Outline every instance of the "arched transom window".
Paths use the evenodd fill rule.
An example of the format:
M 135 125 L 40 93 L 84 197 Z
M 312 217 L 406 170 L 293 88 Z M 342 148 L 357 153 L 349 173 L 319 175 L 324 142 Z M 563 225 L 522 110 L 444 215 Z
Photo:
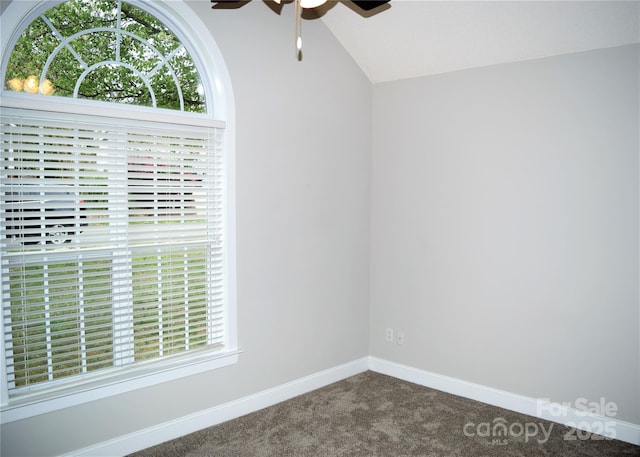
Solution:
M 152 15 L 140 8 L 119 0 L 71 0 L 49 9 L 31 22 L 16 42 L 7 66 L 5 82 L 9 90 L 165 108 L 193 112 L 205 112 L 205 101 L 198 71 L 188 51 L 172 31 Z

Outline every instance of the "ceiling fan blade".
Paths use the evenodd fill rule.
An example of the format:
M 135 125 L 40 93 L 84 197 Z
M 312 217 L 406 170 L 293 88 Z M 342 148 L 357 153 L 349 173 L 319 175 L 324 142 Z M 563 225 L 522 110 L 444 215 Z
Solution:
M 351 2 L 359 8 L 365 11 L 369 11 L 385 4 L 389 2 L 391 0 L 381 0 L 377 1 L 359 0 L 361 1 L 352 0 Z
M 212 9 L 236 9 L 241 7 L 248 3 L 251 0 L 211 0 L 211 3 L 213 3 Z

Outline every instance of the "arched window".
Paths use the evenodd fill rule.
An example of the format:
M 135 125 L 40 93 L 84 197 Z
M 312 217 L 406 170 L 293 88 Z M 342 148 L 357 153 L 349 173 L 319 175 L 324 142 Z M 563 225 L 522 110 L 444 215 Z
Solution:
M 32 21 L 15 43 L 6 69 L 5 80 L 7 90 L 71 97 L 173 109 L 194 112 L 205 112 L 205 101 L 198 71 L 188 51 L 172 31 L 151 14 L 128 3 L 116 0 L 70 0 L 49 9 Z
M 166 25 L 169 16 L 145 2 L 114 0 L 69 0 L 46 9 L 45 2 L 25 16 L 4 54 L 0 172 L 0 238 L 2 278 L 2 405 L 49 394 L 62 388 L 80 391 L 86 383 L 102 383 L 167 369 L 202 364 L 202 370 L 226 363 L 220 361 L 235 351 L 231 274 L 232 238 L 229 228 L 230 158 L 225 144 L 226 120 L 214 118 L 217 89 L 201 83 L 219 77 L 201 78 L 204 69 L 184 30 Z

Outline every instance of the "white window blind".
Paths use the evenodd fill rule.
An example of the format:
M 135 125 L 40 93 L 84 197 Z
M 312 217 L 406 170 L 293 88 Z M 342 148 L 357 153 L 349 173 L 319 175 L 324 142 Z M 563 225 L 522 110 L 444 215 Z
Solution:
M 223 132 L 222 128 L 128 120 L 3 108 L 0 195 L 0 236 L 2 279 L 2 311 L 8 392 L 10 397 L 84 378 L 117 372 L 121 369 L 207 349 L 223 349 L 225 341 L 224 192 Z

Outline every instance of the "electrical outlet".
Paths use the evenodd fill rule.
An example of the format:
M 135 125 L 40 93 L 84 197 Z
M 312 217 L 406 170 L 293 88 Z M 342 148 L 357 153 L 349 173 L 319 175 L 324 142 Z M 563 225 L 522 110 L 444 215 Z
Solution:
M 405 337 L 404 332 L 399 332 L 401 331 L 397 332 L 396 341 L 397 344 L 399 345 L 403 345 L 405 341 Z
M 386 331 L 386 341 L 389 342 L 393 342 L 394 340 L 394 332 L 392 328 L 387 328 Z

